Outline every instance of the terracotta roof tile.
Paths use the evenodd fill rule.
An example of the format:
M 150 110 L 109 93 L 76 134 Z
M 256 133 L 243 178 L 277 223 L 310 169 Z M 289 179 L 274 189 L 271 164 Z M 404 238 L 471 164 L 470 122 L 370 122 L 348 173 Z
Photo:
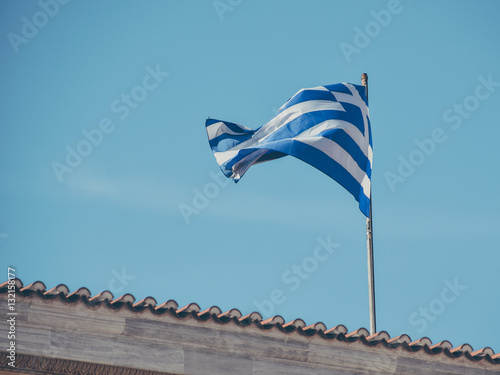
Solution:
M 394 346 L 398 346 L 402 344 L 408 344 L 408 346 L 411 342 L 411 338 L 408 335 L 404 334 L 401 335 L 386 341 L 390 344 Z
M 491 347 L 485 347 L 485 348 L 472 352 L 471 355 L 473 357 L 484 357 L 487 355 L 493 357 L 495 353 L 494 352 Z
M 117 298 L 111 302 L 111 305 L 115 308 L 119 308 L 124 304 L 128 303 L 133 305 L 135 301 L 135 297 L 132 295 L 127 293 Z
M 326 325 L 323 323 L 322 322 L 318 322 L 305 327 L 304 329 L 303 327 L 303 331 L 309 331 L 313 334 L 317 333 L 318 332 L 325 332 L 327 329 Z
M 343 334 L 345 335 L 348 331 L 346 327 L 343 325 L 338 325 L 324 332 L 328 335 L 331 334 L 336 335 Z
M 213 306 L 203 311 L 198 314 L 201 317 L 208 317 L 215 316 L 219 317 L 221 315 L 222 311 L 219 307 L 215 306 Z
M 285 322 L 284 318 L 278 315 L 277 315 L 262 321 L 261 324 L 264 325 L 274 325 L 272 326 L 279 324 L 279 325 L 283 325 Z
M 241 318 L 242 314 L 238 309 L 233 308 L 233 309 L 230 310 L 224 313 L 219 314 L 218 317 L 220 319 L 227 318 L 231 319 L 233 318 L 237 318 L 237 319 Z
M 253 312 L 249 314 L 240 318 L 239 317 L 239 322 L 243 324 L 250 324 L 253 322 L 261 322 L 262 320 L 263 319 L 261 314 L 257 312 Z
M 471 353 L 473 352 L 473 348 L 468 344 L 463 344 L 450 350 L 450 352 L 454 354 L 456 353 L 460 355 L 467 353 Z
M 183 317 L 188 315 L 188 314 L 193 312 L 197 314 L 198 313 L 199 313 L 201 309 L 199 305 L 195 303 L 191 303 L 186 306 L 177 310 L 176 309 L 176 314 Z
M 358 339 L 362 337 L 368 337 L 369 335 L 369 333 L 367 329 L 363 328 L 360 328 L 348 334 L 346 334 L 346 337 L 352 339 Z
M 387 343 L 388 340 L 390 340 L 390 335 L 385 331 L 381 331 L 367 337 L 366 340 L 373 343 L 376 342 L 378 343 L 383 341 L 384 339 Z
M 449 341 L 445 340 L 444 340 L 430 347 L 430 349 L 436 351 L 440 352 L 446 349 L 449 350 L 450 350 L 454 347 L 453 346 Z
M 65 296 L 67 296 L 69 294 L 69 290 L 67 286 L 63 284 L 59 284 L 59 285 L 45 292 L 44 294 L 50 296 L 50 295 L 55 296 L 60 294 L 61 293 Z
M 66 298 L 71 301 L 84 297 L 90 300 L 91 294 L 90 290 L 84 287 L 82 287 L 72 293 L 68 294 Z
M 170 300 L 168 301 L 163 303 L 155 308 L 156 311 L 161 314 L 162 313 L 166 311 L 174 310 L 174 311 L 178 309 L 178 305 L 176 301 L 172 300 Z
M 113 301 L 114 298 L 112 293 L 108 291 L 104 291 L 89 299 L 89 302 L 94 305 L 99 304 L 105 302 L 109 302 Z
M 430 348 L 432 346 L 432 342 L 429 338 L 425 337 L 424 337 L 410 343 L 409 346 L 415 349 L 416 350 L 418 350 L 426 346 Z
M 444 355 L 450 358 L 464 357 L 472 361 L 479 361 L 484 360 L 493 364 L 500 364 L 500 353 L 495 354 L 493 350 L 488 347 L 475 351 L 468 343 L 455 347 L 448 341 L 442 341 L 434 345 L 427 336 L 414 341 L 406 334 L 391 338 L 387 332 L 382 331 L 372 335 L 363 327 L 349 333 L 343 324 L 330 329 L 320 322 L 306 326 L 305 322 L 301 319 L 296 319 L 287 323 L 280 315 L 264 320 L 259 312 L 253 312 L 244 316 L 238 309 L 232 309 L 222 314 L 220 307 L 214 306 L 202 311 L 199 305 L 194 302 L 179 309 L 176 301 L 170 300 L 159 305 L 153 297 L 147 297 L 136 303 L 133 295 L 125 294 L 115 299 L 110 291 L 104 291 L 92 297 L 90 291 L 86 288 L 81 288 L 71 294 L 66 285 L 62 284 L 48 290 L 43 282 L 38 281 L 24 287 L 20 279 L 15 279 L 16 293 L 26 297 L 34 296 L 47 300 L 58 298 L 70 303 L 81 301 L 90 306 L 98 306 L 102 305 L 115 310 L 126 308 L 134 312 L 149 310 L 152 314 L 159 315 L 169 313 L 180 319 L 193 319 L 204 321 L 211 319 L 220 324 L 235 324 L 243 327 L 253 325 L 265 330 L 277 328 L 285 334 L 296 332 L 305 336 L 318 336 L 326 340 L 335 340 L 352 342 L 359 341 L 366 345 L 373 346 L 382 346 L 388 348 L 402 348 L 411 352 L 422 350 L 429 355 Z M 4 282 L 0 287 L 0 293 L 8 293 L 8 282 Z
M 37 281 L 21 289 L 17 284 L 19 283 L 22 287 L 23 283 L 18 279 L 16 279 L 16 287 L 17 287 L 23 291 L 28 291 L 32 292 L 39 291 L 45 291 L 46 287 L 45 284 L 40 281 Z
M 292 321 L 284 324 L 283 327 L 284 328 L 286 329 L 291 328 L 291 330 L 294 330 L 300 327 L 300 328 L 304 328 L 306 325 L 306 323 L 301 319 L 296 319 Z
M 150 306 L 153 308 L 156 306 L 157 302 L 153 297 L 147 297 L 134 304 L 133 307 L 137 309 L 140 308 L 145 308 L 149 306 Z

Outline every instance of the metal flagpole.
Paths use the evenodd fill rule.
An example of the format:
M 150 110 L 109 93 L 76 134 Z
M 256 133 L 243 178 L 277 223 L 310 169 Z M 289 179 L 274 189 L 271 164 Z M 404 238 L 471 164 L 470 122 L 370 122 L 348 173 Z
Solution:
M 368 272 L 369 301 L 369 309 L 370 315 L 369 319 L 370 327 L 370 334 L 372 335 L 376 333 L 376 323 L 375 300 L 375 290 L 374 269 L 373 246 L 373 237 L 372 214 L 372 191 L 370 186 L 370 199 L 369 216 L 366 220 L 367 228 L 367 250 Z M 368 103 L 368 75 L 364 72 L 361 77 L 362 84 L 365 88 L 366 97 Z

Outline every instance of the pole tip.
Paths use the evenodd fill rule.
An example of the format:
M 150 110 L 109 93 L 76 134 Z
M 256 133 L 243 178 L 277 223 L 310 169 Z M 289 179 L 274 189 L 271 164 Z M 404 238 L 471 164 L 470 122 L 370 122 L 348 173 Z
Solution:
M 365 73 L 364 72 L 361 76 L 361 81 L 363 86 L 366 86 L 368 82 L 368 75 Z

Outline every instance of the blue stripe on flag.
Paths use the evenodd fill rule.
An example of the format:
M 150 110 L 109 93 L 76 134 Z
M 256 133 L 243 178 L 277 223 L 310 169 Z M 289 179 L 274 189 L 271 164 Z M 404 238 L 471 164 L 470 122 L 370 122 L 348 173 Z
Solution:
M 343 148 L 347 153 L 351 155 L 361 169 L 365 170 L 369 178 L 371 178 L 371 170 L 370 163 L 369 159 L 365 156 L 363 152 L 360 148 L 344 130 L 338 129 L 332 129 L 324 132 L 325 133 L 320 135 L 335 142 Z

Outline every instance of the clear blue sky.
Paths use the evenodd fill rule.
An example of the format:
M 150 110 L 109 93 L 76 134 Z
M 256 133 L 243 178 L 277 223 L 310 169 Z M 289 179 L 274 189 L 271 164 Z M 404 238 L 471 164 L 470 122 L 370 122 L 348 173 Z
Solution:
M 151 295 L 160 303 L 173 298 L 182 306 L 194 301 L 204 309 L 217 304 L 223 311 L 235 307 L 245 314 L 259 310 L 265 317 L 280 314 L 288 321 L 300 317 L 310 324 L 321 321 L 329 327 L 344 323 L 350 331 L 368 326 L 368 302 L 365 219 L 351 195 L 323 173 L 291 157 L 252 167 L 238 184 L 224 182 L 208 144 L 203 121 L 209 116 L 256 128 L 266 123 L 280 106 L 300 88 L 343 82 L 360 83 L 360 74 L 367 71 L 374 147 L 373 197 L 378 330 L 386 330 L 393 337 L 405 332 L 415 339 L 426 336 L 435 343 L 447 339 L 455 346 L 468 342 L 476 349 L 489 346 L 500 352 L 500 301 L 498 297 L 500 256 L 499 177 L 498 157 L 500 90 L 499 5 L 498 1 L 364 1 L 360 2 L 322 1 L 122 1 L 61 3 L 11 0 L 0 2 L 0 66 L 1 182 L 0 261 L 4 281 L 10 264 L 25 285 L 41 279 L 49 289 L 63 282 L 72 290 L 85 286 L 94 294 L 108 289 L 116 296 L 131 292 L 138 300 Z

